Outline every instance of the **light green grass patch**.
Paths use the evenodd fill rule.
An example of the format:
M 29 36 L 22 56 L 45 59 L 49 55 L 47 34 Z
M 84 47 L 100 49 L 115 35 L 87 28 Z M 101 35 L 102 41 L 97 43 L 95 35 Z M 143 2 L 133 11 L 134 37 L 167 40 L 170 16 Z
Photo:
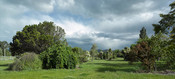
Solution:
M 86 63 L 80 64 L 80 68 L 74 69 L 60 69 L 42 70 L 37 70 L 13 71 L 8 71 L 4 69 L 8 68 L 8 64 L 12 63 L 14 61 L 12 60 L 4 61 L 0 61 L 0 78 L 7 79 L 175 79 L 175 75 L 166 75 L 154 74 L 148 73 L 150 74 L 142 73 L 135 73 L 135 71 L 139 69 L 139 64 L 141 63 L 135 63 L 132 65 L 128 65 L 128 62 L 123 60 L 122 58 L 118 58 L 116 59 L 111 61 L 103 60 L 95 60 L 92 62 L 90 61 Z

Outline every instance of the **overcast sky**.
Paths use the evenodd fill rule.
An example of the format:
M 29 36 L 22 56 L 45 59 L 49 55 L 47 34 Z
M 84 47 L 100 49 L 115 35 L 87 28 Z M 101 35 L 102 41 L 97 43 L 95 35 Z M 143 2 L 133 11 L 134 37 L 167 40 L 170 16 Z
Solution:
M 167 13 L 170 9 L 169 4 L 174 0 L 0 0 L 0 41 L 7 40 L 5 41 L 11 42 L 13 37 L 16 33 L 16 31 L 21 31 L 25 25 L 37 24 L 44 21 L 53 21 L 57 26 L 61 26 L 66 32 L 66 38 L 69 44 L 73 47 L 77 46 L 82 48 L 86 50 L 90 50 L 92 43 L 96 43 L 99 49 L 106 49 L 110 48 L 115 49 L 121 49 L 126 46 L 131 46 L 129 45 L 136 42 L 139 37 L 139 33 L 140 29 L 144 26 L 147 30 L 147 34 L 150 36 L 154 34 L 152 24 L 156 23 L 160 20 L 159 13 Z

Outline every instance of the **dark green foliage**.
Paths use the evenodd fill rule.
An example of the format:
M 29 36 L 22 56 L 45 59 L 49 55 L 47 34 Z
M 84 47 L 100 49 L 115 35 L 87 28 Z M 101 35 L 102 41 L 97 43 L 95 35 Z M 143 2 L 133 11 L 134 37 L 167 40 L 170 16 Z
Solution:
M 149 72 L 153 70 L 154 70 L 155 58 L 155 57 L 151 52 L 151 48 L 148 43 L 147 41 L 142 41 L 142 42 L 138 44 L 133 48 L 131 53 L 135 53 L 134 54 L 138 59 L 138 60 L 142 62 L 142 66 L 146 69 L 144 70 L 148 70 L 146 71 Z
M 121 56 L 120 50 L 118 49 L 117 49 L 113 51 L 113 59 Z
M 147 38 L 146 30 L 144 26 L 140 31 L 140 35 L 139 33 L 140 39 L 144 39 Z
M 128 59 L 130 62 L 131 63 L 138 60 L 138 61 L 142 62 L 142 64 L 146 71 L 148 72 L 152 71 L 157 70 L 156 64 L 155 60 L 156 62 L 156 59 L 161 58 L 163 56 L 164 52 L 164 47 L 168 46 L 167 45 L 167 41 L 168 41 L 167 37 L 160 32 L 161 33 L 156 34 L 156 35 L 151 37 L 151 38 L 140 39 L 138 40 L 136 45 L 132 45 L 131 48 L 131 50 L 128 57 L 129 57 Z
M 161 52 L 163 51 L 164 52 L 163 55 L 162 59 L 165 59 L 166 63 L 167 61 L 167 66 L 165 67 L 169 67 L 171 68 L 175 67 L 174 60 L 174 55 L 175 57 L 174 51 L 175 35 L 175 19 L 174 21 L 175 17 L 175 1 L 169 5 L 171 8 L 170 12 L 166 14 L 160 14 L 161 19 L 158 24 L 153 24 L 154 29 L 155 33 L 156 34 L 160 32 L 161 32 L 167 35 L 167 37 L 168 35 L 170 39 L 164 42 L 163 41 L 163 46 L 165 46 L 161 48 L 159 47 L 157 51 L 161 51 Z M 159 50 L 160 49 L 162 50 Z
M 100 59 L 104 59 L 103 55 L 104 53 L 101 49 L 98 55 L 98 56 Z
M 41 59 L 43 63 L 43 65 L 42 65 L 44 69 L 53 69 L 51 68 L 61 69 L 65 68 L 68 69 L 72 69 L 76 67 L 77 61 L 76 55 L 73 53 L 72 48 L 66 45 L 61 43 L 62 44 L 56 44 L 50 47 L 46 50 L 40 54 Z
M 48 22 L 44 21 L 43 23 L 39 23 L 38 25 L 34 24 L 35 25 L 26 25 L 23 29 L 22 31 L 18 31 L 14 37 L 13 36 L 13 41 L 10 43 L 11 47 L 12 48 L 10 48 L 13 55 L 17 55 L 21 54 L 25 52 L 34 52 L 38 54 L 40 53 L 52 45 L 59 42 L 63 39 L 65 34 L 64 29 L 60 28 L 62 27 L 56 26 L 55 26 L 53 22 Z
M 130 48 L 128 47 L 123 47 L 125 48 L 121 51 L 123 55 L 125 61 L 128 61 L 128 56 L 130 55 L 128 55 L 130 51 Z
M 14 63 L 13 63 L 9 66 L 9 70 L 19 71 L 22 70 L 30 70 L 41 69 L 42 67 L 42 63 L 38 56 L 39 55 L 37 55 L 34 53 L 25 53 L 21 55 L 22 56 L 18 58 L 20 59 L 16 59 Z
M 138 50 L 136 49 L 135 48 L 136 44 L 132 44 L 130 47 L 130 52 L 126 55 L 128 55 L 127 59 L 129 62 L 129 64 L 134 64 L 132 63 L 138 61 L 138 60 L 137 56 L 135 52 L 136 51 Z
M 158 24 L 153 24 L 154 29 L 155 33 L 156 34 L 160 32 L 161 30 L 161 32 L 166 34 L 169 35 L 170 35 L 171 41 L 174 42 L 175 42 L 175 24 L 174 26 L 175 22 L 175 19 L 174 21 L 175 17 L 175 2 L 174 2 L 169 5 L 171 8 L 170 12 L 167 14 L 160 14 L 161 19 Z
M 164 59 L 166 62 L 166 67 L 169 68 L 174 69 L 175 67 L 175 44 L 172 44 L 164 48 Z

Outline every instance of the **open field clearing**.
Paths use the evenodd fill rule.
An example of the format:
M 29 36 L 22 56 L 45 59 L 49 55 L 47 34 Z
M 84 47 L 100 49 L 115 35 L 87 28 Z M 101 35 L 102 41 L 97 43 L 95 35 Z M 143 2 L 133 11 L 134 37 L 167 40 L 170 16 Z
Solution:
M 11 71 L 5 70 L 8 68 L 8 64 L 12 63 L 14 61 L 12 60 L 0 61 L 0 78 L 3 79 L 61 79 L 59 78 L 64 79 L 175 79 L 175 75 L 164 75 L 148 73 L 135 73 L 135 71 L 139 69 L 139 67 L 138 63 L 134 63 L 134 65 L 128 65 L 128 62 L 124 61 L 123 60 L 122 58 L 118 58 L 116 59 L 111 61 L 101 60 L 95 60 L 92 62 L 82 63 L 84 64 L 78 65 L 81 67 L 74 69 L 60 69 L 42 70 L 34 70 L 28 71 L 30 70 L 20 71 Z

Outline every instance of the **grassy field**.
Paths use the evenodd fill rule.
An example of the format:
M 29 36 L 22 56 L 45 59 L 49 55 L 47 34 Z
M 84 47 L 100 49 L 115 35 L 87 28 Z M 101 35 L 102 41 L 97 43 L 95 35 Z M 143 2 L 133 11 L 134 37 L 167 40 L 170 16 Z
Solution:
M 13 62 L 13 60 L 3 60 L 5 61 L 0 60 L 0 79 L 175 79 L 175 75 L 165 75 L 146 73 L 148 74 L 140 73 L 135 73 L 135 71 L 139 69 L 139 67 L 138 63 L 134 63 L 134 65 L 128 65 L 128 62 L 124 61 L 123 60 L 122 58 L 118 58 L 116 59 L 111 61 L 101 60 L 95 60 L 92 62 L 88 62 L 80 65 L 80 68 L 74 69 L 69 69 L 71 70 L 65 69 L 59 69 L 43 70 L 21 71 L 9 71 L 5 70 L 8 66 L 8 64 Z

